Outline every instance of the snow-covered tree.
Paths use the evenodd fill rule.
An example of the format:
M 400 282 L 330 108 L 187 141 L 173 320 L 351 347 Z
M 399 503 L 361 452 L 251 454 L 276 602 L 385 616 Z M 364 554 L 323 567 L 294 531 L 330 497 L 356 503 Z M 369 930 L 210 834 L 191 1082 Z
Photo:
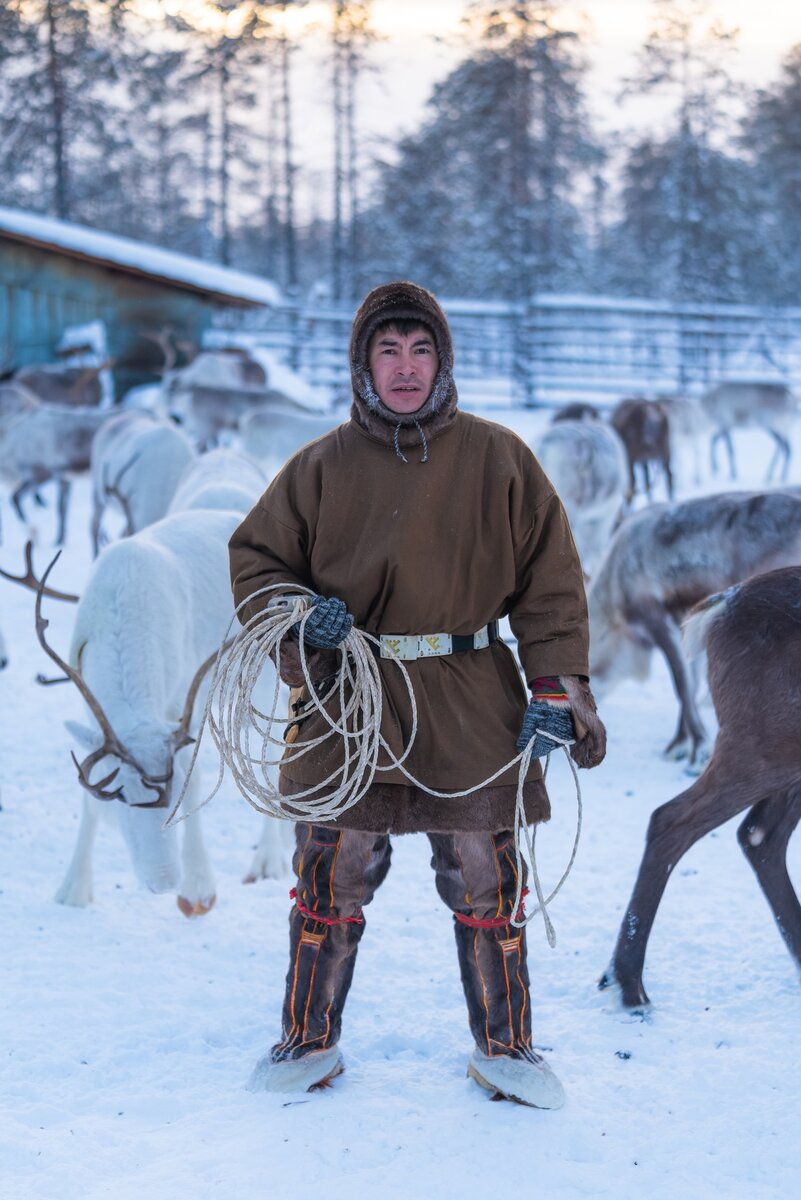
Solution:
M 533 292 L 576 285 L 584 277 L 586 237 L 578 197 L 601 153 L 591 131 L 583 93 L 584 64 L 579 34 L 558 27 L 558 3 L 547 0 L 543 3 L 475 4 L 469 12 L 473 52 L 434 88 L 423 127 L 399 143 L 397 160 L 384 164 L 375 215 L 379 217 L 372 252 L 376 273 L 417 274 L 445 293 L 528 298 Z
M 759 196 L 758 228 L 762 251 L 760 263 L 754 274 L 761 298 L 797 304 L 801 295 L 801 245 L 797 234 L 801 223 L 801 45 L 797 45 L 784 57 L 779 78 L 772 86 L 758 92 L 743 124 L 742 141 L 753 163 L 754 186 Z
M 655 0 L 654 24 L 641 53 L 637 73 L 627 84 L 625 96 L 670 95 L 674 109 L 666 131 L 637 137 L 629 147 L 622 169 L 622 218 L 609 243 L 614 262 L 611 273 L 623 289 L 687 300 L 743 299 L 748 291 L 746 264 L 749 230 L 753 215 L 751 177 L 745 163 L 732 152 L 734 87 L 726 63 L 735 46 L 736 30 L 728 30 L 709 16 L 709 0 Z
M 62 218 L 93 221 L 104 194 L 116 184 L 126 143 L 114 92 L 121 66 L 114 36 L 130 0 L 4 0 L 0 10 L 0 134 L 4 195 L 15 187 L 20 201 Z

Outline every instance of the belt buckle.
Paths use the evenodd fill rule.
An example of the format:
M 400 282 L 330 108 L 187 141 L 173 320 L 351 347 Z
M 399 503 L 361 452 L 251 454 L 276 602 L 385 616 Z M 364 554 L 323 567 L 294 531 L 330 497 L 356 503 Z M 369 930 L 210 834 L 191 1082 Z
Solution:
M 419 657 L 428 657 L 452 654 L 452 636 L 448 634 L 433 634 L 431 635 L 420 635 L 418 639 L 419 645 Z
M 380 654 L 381 658 L 396 659 L 403 661 L 416 660 L 420 653 L 418 647 L 419 639 L 416 635 L 406 635 L 394 636 L 380 635 L 380 642 L 381 650 Z
M 481 649 L 488 648 L 490 643 L 489 634 L 489 626 L 485 626 L 473 635 L 474 649 Z

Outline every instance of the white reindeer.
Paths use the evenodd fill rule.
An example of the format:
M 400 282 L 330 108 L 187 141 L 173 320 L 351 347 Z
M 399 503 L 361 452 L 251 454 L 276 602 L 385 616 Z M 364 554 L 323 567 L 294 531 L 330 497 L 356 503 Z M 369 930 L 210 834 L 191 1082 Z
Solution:
M 163 382 L 170 404 L 170 412 L 184 424 L 202 450 L 218 444 L 226 432 L 234 432 L 243 413 L 266 404 L 303 410 L 282 392 L 269 387 L 265 369 L 241 348 L 222 351 L 206 351 L 199 354 L 187 367 L 170 371 Z
M 628 476 L 625 448 L 615 432 L 597 420 L 561 420 L 552 425 L 540 438 L 535 448 L 538 459 L 564 504 L 586 576 L 591 577 L 608 544 L 615 524 L 625 504 Z
M 186 435 L 171 422 L 161 421 L 149 412 L 136 410 L 115 415 L 96 434 L 90 451 L 93 493 L 92 538 L 95 555 L 99 552 L 102 518 L 107 505 L 114 500 L 126 517 L 125 536 L 137 532 L 165 515 L 182 474 L 195 457 L 195 450 Z
M 79 766 L 79 780 L 84 789 L 83 812 L 74 854 L 56 898 L 61 903 L 82 906 L 92 901 L 92 849 L 100 810 L 113 802 L 138 878 L 153 892 L 178 890 L 178 905 L 187 916 L 205 914 L 215 902 L 216 890 L 212 869 L 203 842 L 200 813 L 192 812 L 202 797 L 198 778 L 194 775 L 187 791 L 180 864 L 177 827 L 163 828 L 164 819 L 183 786 L 188 760 L 186 748 L 195 733 L 209 679 L 204 667 L 217 650 L 234 611 L 229 584 L 227 543 L 242 513 L 202 510 L 173 514 L 106 548 L 95 562 L 79 604 L 67 663 L 50 650 L 50 654 L 80 688 L 94 721 L 89 725 L 68 720 L 66 728 L 88 753 Z M 283 851 L 258 864 L 260 874 L 280 874 L 283 870 Z M 45 648 L 44 628 L 37 618 L 37 631 Z
M 195 458 L 184 470 L 179 480 L 169 507 L 170 513 L 200 509 L 237 510 L 244 515 L 251 509 L 267 486 L 267 479 L 260 466 L 251 458 L 237 451 L 225 448 L 217 448 Z
M 258 464 L 239 452 L 219 447 L 197 457 L 186 469 L 180 481 L 170 506 L 170 513 L 210 510 L 237 511 L 243 516 L 250 510 L 266 487 L 266 478 Z M 266 816 L 262 823 L 261 834 L 244 882 L 250 883 L 262 878 L 273 878 L 283 874 L 284 852 L 281 830 L 281 823 Z M 288 707 L 289 694 L 282 691 L 281 711 Z
M 790 434 L 798 413 L 798 400 L 784 383 L 729 380 L 719 384 L 701 397 L 700 405 L 713 427 L 710 448 L 712 471 L 717 474 L 717 443 L 722 440 L 728 453 L 731 480 L 736 478 L 735 456 L 731 432 L 734 428 L 760 427 L 774 439 L 775 448 L 765 480 L 771 482 L 783 459 L 780 480 L 786 482 L 791 453 Z
M 0 475 L 15 487 L 11 499 L 21 521 L 26 520 L 21 505 L 25 493 L 50 480 L 57 480 L 59 488 L 57 544 L 62 545 L 66 534 L 66 518 L 72 474 L 88 469 L 92 441 L 96 433 L 111 416 L 108 410 L 44 404 L 23 386 L 13 383 L 0 385 Z
M 244 452 L 261 462 L 270 475 L 274 474 L 292 455 L 309 442 L 327 433 L 339 423 L 339 418 L 332 415 L 285 408 L 263 406 L 243 414 L 239 423 L 241 446 Z

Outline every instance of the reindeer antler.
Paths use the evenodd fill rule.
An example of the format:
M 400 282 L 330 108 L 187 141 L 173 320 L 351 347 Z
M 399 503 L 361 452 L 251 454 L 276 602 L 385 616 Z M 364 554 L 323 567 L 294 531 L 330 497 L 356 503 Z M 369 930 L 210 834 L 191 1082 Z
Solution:
M 50 598 L 61 600 L 66 602 L 77 603 L 79 596 L 58 591 L 53 589 L 49 589 L 44 586 L 44 580 L 58 557 L 58 554 L 46 571 L 41 583 L 37 578 L 33 569 L 32 558 L 33 543 L 29 539 L 24 548 L 26 571 L 25 575 L 14 575 L 0 568 L 0 576 L 37 592 L 41 589 L 43 594 Z
M 118 472 L 113 483 L 107 483 L 104 470 L 103 491 L 104 497 L 112 496 L 116 498 L 122 509 L 126 519 L 126 525 L 122 537 L 131 536 L 135 531 L 133 518 L 129 498 L 120 491 L 120 484 L 123 476 L 132 466 L 140 456 L 140 452 L 135 452 Z
M 215 663 L 220 653 L 228 649 L 232 644 L 234 639 L 230 639 L 224 643 L 221 649 L 215 650 L 199 667 L 189 687 L 183 713 L 177 730 L 174 735 L 176 750 L 196 740 L 189 734 L 189 727 L 192 717 L 194 705 L 198 691 L 203 680 L 209 670 Z
M 50 622 L 42 616 L 41 609 L 42 599 L 47 590 L 45 583 L 61 554 L 60 549 L 51 561 L 38 584 L 35 611 L 36 635 L 44 651 L 77 687 L 98 723 L 104 738 L 102 746 L 90 754 L 80 765 L 73 754 L 81 785 L 98 799 L 109 800 L 121 798 L 122 788 L 109 793 L 104 790 L 116 777 L 120 768 L 115 769 L 96 785 L 91 784 L 89 777 L 92 767 L 110 752 L 129 764 L 136 766 L 131 757 L 114 732 L 101 706 L 83 679 L 80 673 L 73 668 L 47 643 L 45 632 Z

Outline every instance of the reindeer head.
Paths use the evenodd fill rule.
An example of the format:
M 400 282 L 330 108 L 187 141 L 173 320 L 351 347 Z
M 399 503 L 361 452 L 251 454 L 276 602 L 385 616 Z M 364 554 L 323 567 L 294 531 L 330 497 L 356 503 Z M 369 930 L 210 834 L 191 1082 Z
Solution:
M 181 876 L 176 828 L 163 828 L 166 812 L 180 793 L 187 767 L 187 756 L 177 752 L 192 740 L 178 725 L 154 720 L 117 724 L 113 732 L 113 742 L 109 741 L 106 731 L 94 722 L 91 726 L 68 720 L 64 725 L 86 755 L 81 760 L 73 753 L 80 783 L 98 800 L 117 800 L 114 809 L 136 873 L 141 883 L 154 893 L 176 891 Z
M 625 622 L 622 615 L 609 610 L 600 600 L 601 578 L 600 574 L 593 582 L 588 593 L 590 637 L 590 669 L 594 693 L 600 698 L 618 683 L 627 678 L 643 681 L 649 677 L 652 646 L 646 639 L 638 639 L 635 630 Z

